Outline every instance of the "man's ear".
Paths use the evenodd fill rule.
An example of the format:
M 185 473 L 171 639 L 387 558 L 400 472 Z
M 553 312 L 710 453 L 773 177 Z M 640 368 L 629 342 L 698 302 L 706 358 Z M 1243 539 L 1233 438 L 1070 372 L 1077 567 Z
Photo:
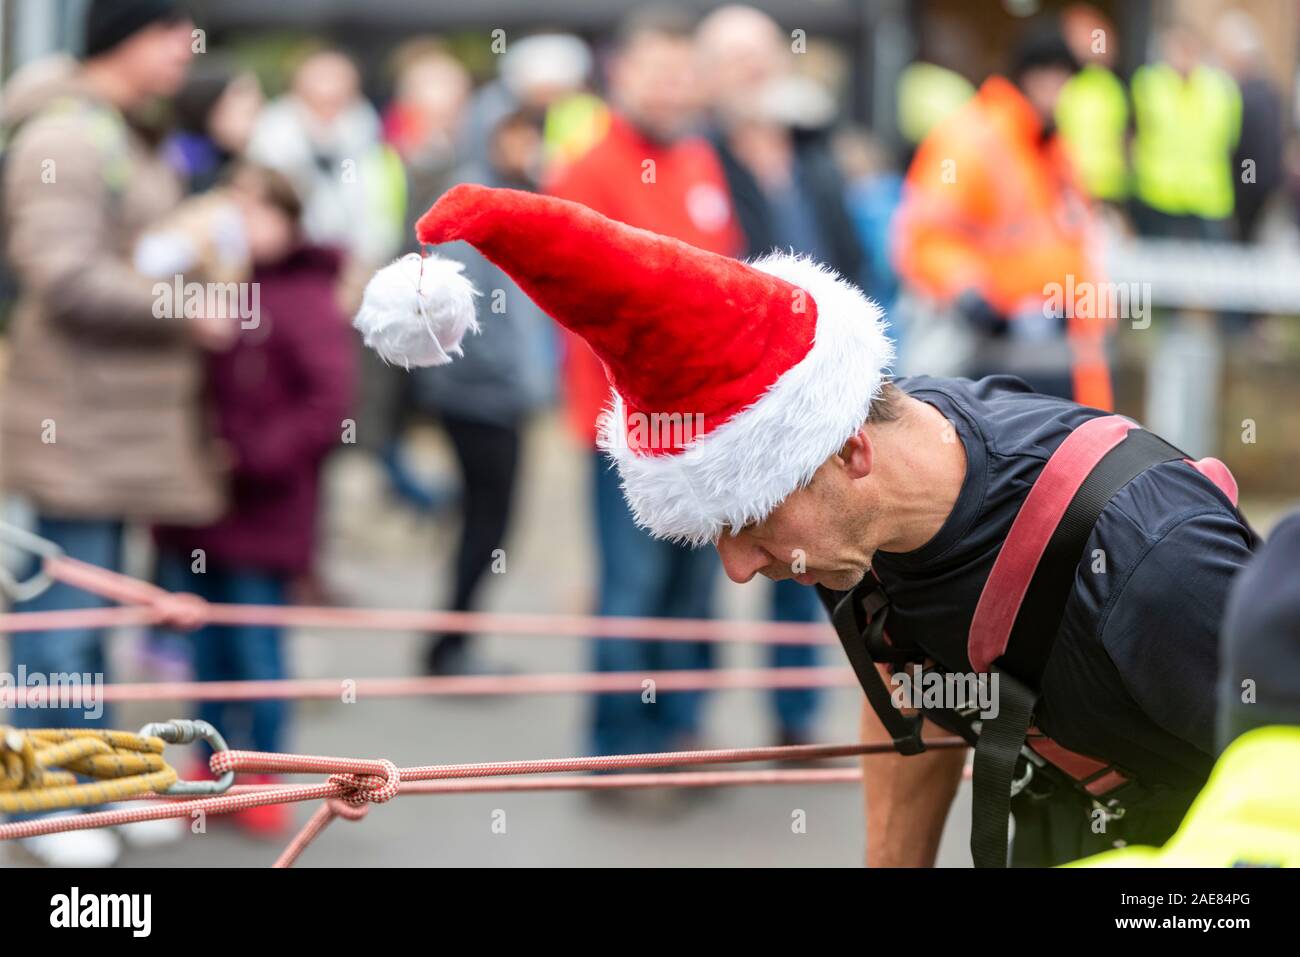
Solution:
M 848 439 L 838 454 L 850 478 L 855 479 L 863 478 L 871 473 L 873 466 L 873 447 L 865 428 L 860 428 L 855 434 Z

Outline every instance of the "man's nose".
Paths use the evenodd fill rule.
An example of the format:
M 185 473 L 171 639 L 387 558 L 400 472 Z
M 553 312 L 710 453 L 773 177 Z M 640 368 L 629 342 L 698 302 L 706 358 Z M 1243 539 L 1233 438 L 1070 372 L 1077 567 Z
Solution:
M 746 544 L 741 538 L 732 536 L 724 531 L 717 541 L 717 548 L 727 576 L 733 581 L 741 584 L 749 582 L 756 574 L 770 562 L 770 558 L 762 548 L 753 544 Z

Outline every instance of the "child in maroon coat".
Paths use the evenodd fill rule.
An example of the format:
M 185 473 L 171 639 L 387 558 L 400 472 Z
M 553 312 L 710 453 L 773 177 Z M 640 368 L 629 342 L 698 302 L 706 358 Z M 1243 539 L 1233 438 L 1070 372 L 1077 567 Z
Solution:
M 328 452 L 344 442 L 354 381 L 355 346 L 351 329 L 334 296 L 341 264 L 338 252 L 305 244 L 298 229 L 301 207 L 291 184 L 276 172 L 256 166 L 241 166 L 224 192 L 242 220 L 252 272 L 238 320 L 239 330 L 229 350 L 213 355 L 208 370 L 208 389 L 216 431 L 230 457 L 230 507 L 222 519 L 207 528 L 158 528 L 159 582 L 170 590 L 192 592 L 212 602 L 284 605 L 293 580 L 310 572 L 314 555 L 321 466 Z M 208 626 L 193 634 L 194 664 L 199 681 L 284 679 L 281 628 L 265 626 Z M 198 714 L 220 730 L 232 747 L 266 751 L 282 751 L 286 706 L 280 701 L 203 703 Z M 243 811 L 240 822 L 256 831 L 277 832 L 289 823 L 287 810 L 279 806 Z

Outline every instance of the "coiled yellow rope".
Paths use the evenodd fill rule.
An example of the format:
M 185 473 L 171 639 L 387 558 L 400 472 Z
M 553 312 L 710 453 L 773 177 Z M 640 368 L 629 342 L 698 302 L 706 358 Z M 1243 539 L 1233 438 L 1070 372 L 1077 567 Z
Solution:
M 82 729 L 23 730 L 0 726 L 0 812 L 31 812 L 88 806 L 166 790 L 179 779 L 176 771 L 163 759 L 164 739 L 112 730 Z M 76 775 L 93 778 L 90 782 L 78 783 Z

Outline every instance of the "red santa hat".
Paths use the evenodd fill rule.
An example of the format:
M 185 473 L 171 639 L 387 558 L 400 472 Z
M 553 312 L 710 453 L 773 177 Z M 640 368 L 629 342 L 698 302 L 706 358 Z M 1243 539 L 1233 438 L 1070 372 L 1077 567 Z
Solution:
M 449 190 L 417 223 L 417 237 L 425 244 L 467 241 L 512 277 L 525 294 L 558 322 L 587 341 L 604 365 L 612 386 L 611 406 L 601 419 L 600 442 L 619 468 L 626 497 L 638 523 L 658 537 L 699 545 L 714 540 L 722 530 L 760 521 L 797 489 L 862 426 L 893 356 L 880 309 L 850 282 L 806 258 L 777 254 L 747 264 L 608 219 L 579 204 L 519 191 L 464 185 Z M 375 274 L 354 324 L 381 357 L 406 366 L 450 363 L 467 331 L 477 331 L 472 288 L 455 263 L 412 254 Z

